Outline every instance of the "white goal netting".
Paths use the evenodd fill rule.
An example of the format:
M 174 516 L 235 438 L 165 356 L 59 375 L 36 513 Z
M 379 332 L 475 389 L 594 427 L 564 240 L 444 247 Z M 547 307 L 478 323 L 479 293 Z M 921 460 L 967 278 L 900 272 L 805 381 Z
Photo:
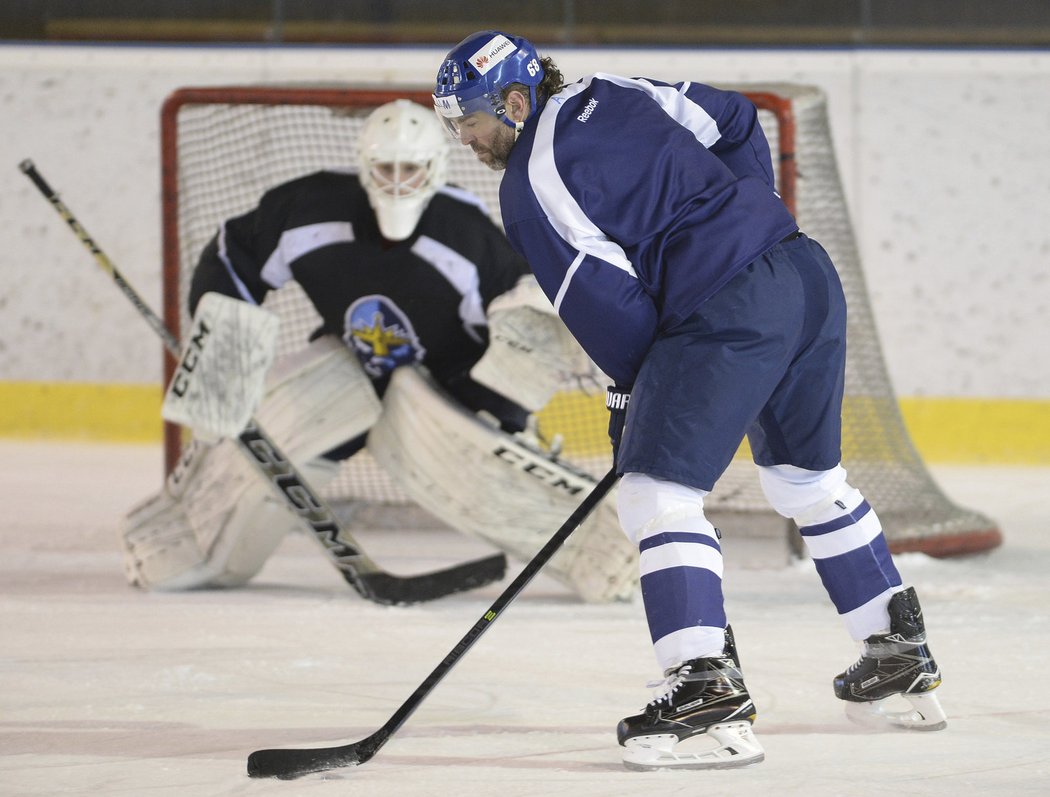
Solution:
M 843 461 L 852 484 L 862 491 L 881 516 L 892 550 L 955 556 L 998 546 L 1001 536 L 993 520 L 952 503 L 935 483 L 909 438 L 886 370 L 834 156 L 824 93 L 813 87 L 789 85 L 739 87 L 756 102 L 778 166 L 778 188 L 804 231 L 823 244 L 838 267 L 850 306 L 844 421 Z M 177 90 L 165 103 L 162 114 L 165 275 L 165 319 L 174 331 L 188 328 L 185 297 L 196 259 L 223 219 L 250 210 L 266 190 L 282 182 L 323 168 L 353 168 L 356 163 L 356 141 L 364 117 L 376 106 L 401 96 L 429 105 L 427 92 L 293 87 L 214 87 Z M 610 467 L 603 396 L 559 394 L 538 415 L 542 436 L 563 435 L 565 458 L 598 476 Z M 706 503 L 718 522 L 735 524 L 784 523 L 768 510 L 746 450 L 742 450 Z M 347 461 L 327 497 L 396 505 L 405 499 L 396 486 L 365 452 Z M 277 356 L 302 346 L 317 323 L 316 314 L 294 284 L 272 294 L 266 305 L 282 316 Z M 467 147 L 453 147 L 448 179 L 480 195 L 498 224 L 498 174 L 481 165 Z M 174 463 L 183 439 L 178 429 L 166 431 L 167 462 Z

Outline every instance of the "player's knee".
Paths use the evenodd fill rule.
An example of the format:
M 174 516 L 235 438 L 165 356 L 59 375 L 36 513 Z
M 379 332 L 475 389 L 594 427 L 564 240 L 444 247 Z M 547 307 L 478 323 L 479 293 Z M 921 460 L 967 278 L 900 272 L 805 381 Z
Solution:
M 620 523 L 629 540 L 636 545 L 654 534 L 664 531 L 693 531 L 716 536 L 715 530 L 703 513 L 703 500 L 708 491 L 698 489 L 639 473 L 627 473 L 621 480 L 617 493 L 617 506 Z
M 840 465 L 826 471 L 813 471 L 789 465 L 759 466 L 759 480 L 767 500 L 776 512 L 785 517 L 794 519 L 798 525 L 804 526 L 832 519 L 855 507 L 862 499 L 859 492 L 846 483 L 846 470 Z

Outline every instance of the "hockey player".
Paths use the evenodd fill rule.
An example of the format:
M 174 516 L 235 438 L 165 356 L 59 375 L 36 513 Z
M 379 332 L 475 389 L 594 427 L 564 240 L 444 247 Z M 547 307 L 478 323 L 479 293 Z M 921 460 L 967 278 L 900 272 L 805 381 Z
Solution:
M 777 512 L 796 521 L 828 594 L 862 652 L 860 660 L 833 680 L 850 716 L 904 728 L 939 729 L 946 724 L 933 690 L 942 680 L 928 647 L 916 592 L 902 583 L 874 510 L 848 482 L 839 460 L 846 334 L 846 303 L 834 266 L 820 245 L 802 233 L 775 191 L 771 157 L 753 105 L 744 96 L 695 83 L 626 78 L 598 73 L 566 86 L 557 67 L 522 37 L 485 30 L 469 36 L 448 53 L 436 76 L 435 110 L 453 136 L 493 169 L 505 169 L 499 194 L 506 233 L 573 334 L 615 385 L 609 388 L 610 436 L 621 481 L 617 507 L 624 532 L 639 548 L 643 600 L 655 653 L 666 679 L 656 699 L 617 728 L 625 764 L 633 768 L 741 766 L 765 757 L 750 728 L 757 714 L 744 682 L 724 610 L 720 534 L 705 517 L 704 504 L 746 433 L 766 497 Z M 708 739 L 708 749 L 690 751 L 678 742 Z M 886 702 L 902 694 L 908 710 L 892 712 Z
M 277 363 L 271 373 L 272 388 L 256 415 L 318 491 L 334 476 L 336 464 L 368 446 L 404 491 L 446 521 L 527 560 L 553 527 L 546 513 L 562 518 L 574 501 L 565 484 L 582 491 L 586 484 L 549 457 L 540 457 L 543 468 L 524 470 L 535 454 L 511 435 L 525 431 L 530 409 L 472 378 L 470 371 L 489 348 L 489 313 L 494 301 L 527 293 L 535 278 L 474 195 L 445 183 L 449 141 L 429 108 L 401 99 L 373 111 L 359 139 L 359 172 L 320 171 L 268 190 L 254 209 L 224 223 L 200 256 L 188 295 L 191 313 L 204 295 L 214 292 L 256 304 L 294 279 L 322 318 L 309 349 Z M 286 533 L 300 523 L 273 496 L 229 440 L 212 447 L 196 446 L 159 496 L 133 511 L 123 527 L 129 581 L 145 588 L 174 589 L 242 585 L 258 571 Z M 562 560 L 561 578 L 589 601 L 628 597 L 637 581 L 629 545 L 613 576 L 594 586 L 582 583 L 594 569 Z M 614 544 L 621 540 L 611 505 L 607 527 Z M 593 550 L 617 552 L 600 530 Z M 542 470 L 564 495 L 535 477 Z M 546 299 L 535 289 L 553 320 L 562 328 Z M 376 396 L 389 399 L 381 411 Z

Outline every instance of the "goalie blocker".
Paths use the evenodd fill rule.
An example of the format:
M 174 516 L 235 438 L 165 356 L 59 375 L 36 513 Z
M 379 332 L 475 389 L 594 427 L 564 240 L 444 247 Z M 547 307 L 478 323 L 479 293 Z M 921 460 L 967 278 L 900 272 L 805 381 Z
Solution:
M 193 430 L 195 439 L 213 442 L 237 436 L 246 428 L 264 392 L 267 373 L 272 365 L 278 330 L 278 319 L 276 315 L 260 307 L 210 291 L 201 298 L 179 362 L 165 396 L 161 412 L 165 419 Z

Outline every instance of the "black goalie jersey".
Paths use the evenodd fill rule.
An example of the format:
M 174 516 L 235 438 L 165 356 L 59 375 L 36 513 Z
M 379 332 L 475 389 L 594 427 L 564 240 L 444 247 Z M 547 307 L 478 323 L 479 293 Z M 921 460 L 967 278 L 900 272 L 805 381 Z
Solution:
M 437 381 L 472 409 L 489 409 L 511 427 L 503 402 L 466 376 L 488 345 L 486 309 L 494 298 L 512 288 L 529 269 L 525 261 L 517 255 L 473 195 L 453 187 L 442 188 L 431 199 L 410 238 L 392 243 L 382 237 L 366 193 L 355 174 L 321 171 L 281 185 L 267 192 L 254 210 L 226 221 L 201 255 L 190 290 L 191 312 L 205 292 L 212 291 L 260 304 L 268 292 L 295 279 L 323 319 L 322 334 L 338 335 L 354 350 L 379 389 L 395 366 L 419 362 L 425 365 Z

